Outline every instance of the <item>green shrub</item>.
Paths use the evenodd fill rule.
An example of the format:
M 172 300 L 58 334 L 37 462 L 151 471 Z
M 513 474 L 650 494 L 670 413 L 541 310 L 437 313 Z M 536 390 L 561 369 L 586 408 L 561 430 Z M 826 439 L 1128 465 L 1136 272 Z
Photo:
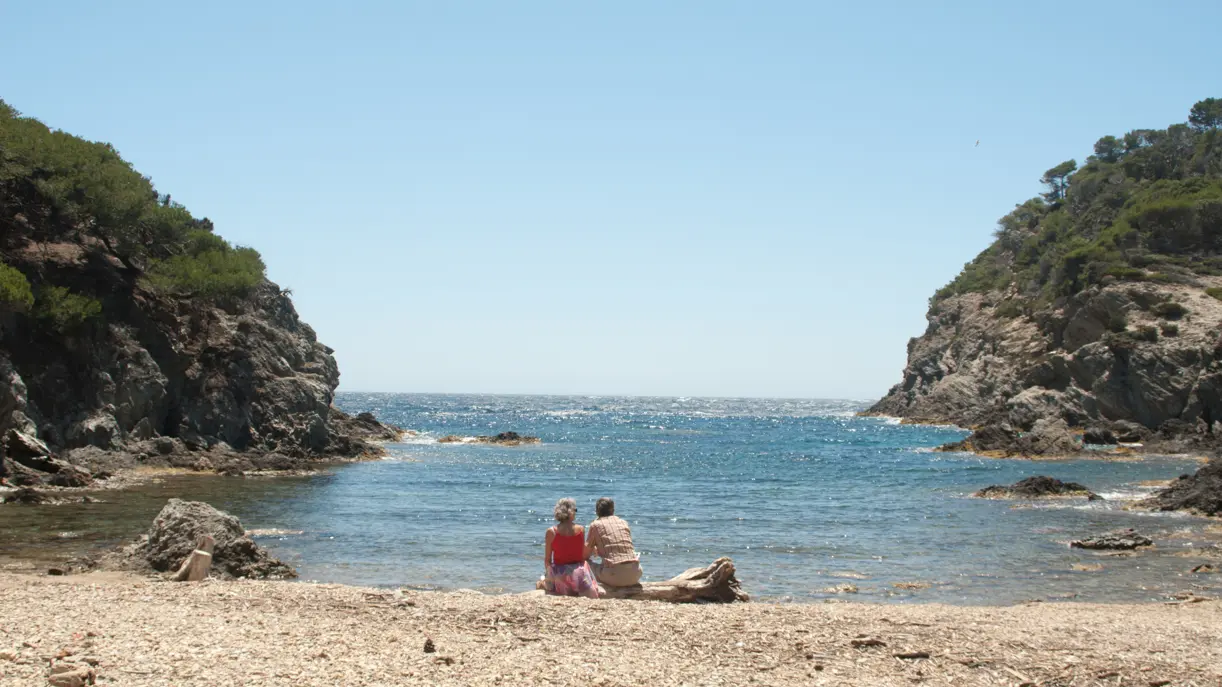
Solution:
M 0 263 L 0 310 L 24 312 L 34 303 L 34 298 L 28 281 L 22 272 L 16 269 Z
M 1156 327 L 1149 325 L 1140 325 L 1133 333 L 1134 338 L 1143 341 L 1152 342 L 1157 341 L 1159 334 L 1158 330 Z
M 1018 299 L 1009 299 L 997 305 L 995 312 L 997 316 L 1010 319 L 1022 316 L 1025 312 L 1024 303 Z
M 1222 300 L 1222 288 L 1218 287 L 1212 287 L 1205 289 L 1205 293 L 1210 296 L 1218 300 Z
M 1126 331 L 1127 327 L 1127 317 L 1123 314 L 1118 314 L 1111 317 L 1108 322 L 1107 325 L 1109 331 L 1118 333 Z
M 1154 306 L 1151 310 L 1154 314 L 1160 317 L 1171 320 L 1178 320 L 1188 313 L 1187 308 L 1180 304 L 1172 301 L 1167 301 Z
M 67 332 L 79 327 L 89 320 L 99 317 L 102 312 L 101 304 L 97 299 L 70 292 L 67 288 L 58 286 L 46 286 L 39 289 L 33 312 L 36 318 L 46 323 L 57 332 Z
M 1163 336 L 1168 337 L 1175 337 L 1179 335 L 1178 325 L 1171 323 L 1161 323 L 1160 329 Z
M 145 276 L 146 284 L 155 290 L 190 297 L 201 297 L 213 300 L 240 298 L 248 294 L 265 279 L 265 266 L 257 250 L 242 247 L 233 248 L 226 246 L 223 250 L 209 249 L 193 255 L 179 255 L 165 260 L 153 261 Z

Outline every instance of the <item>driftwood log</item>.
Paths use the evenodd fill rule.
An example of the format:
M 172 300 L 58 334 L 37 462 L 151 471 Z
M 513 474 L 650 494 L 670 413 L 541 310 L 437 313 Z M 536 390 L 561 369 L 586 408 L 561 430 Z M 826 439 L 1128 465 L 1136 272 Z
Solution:
M 710 602 L 715 603 L 748 602 L 750 596 L 743 591 L 736 577 L 733 561 L 727 557 L 721 557 L 707 567 L 690 569 L 667 581 L 653 582 L 627 587 L 602 587 L 605 591 L 601 598 L 663 601 L 674 603 Z
M 216 540 L 211 535 L 201 535 L 197 540 L 195 549 L 185 561 L 172 579 L 176 581 L 200 581 L 206 578 L 212 563 L 212 556 Z

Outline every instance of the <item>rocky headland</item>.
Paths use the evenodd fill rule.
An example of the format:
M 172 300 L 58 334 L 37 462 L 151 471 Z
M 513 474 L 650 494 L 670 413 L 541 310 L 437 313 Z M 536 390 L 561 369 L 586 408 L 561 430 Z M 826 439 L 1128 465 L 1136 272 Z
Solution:
M 925 333 L 911 340 L 902 380 L 867 412 L 919 423 L 954 424 L 974 430 L 968 438 L 943 448 L 999 457 L 1103 456 L 1137 452 L 1215 454 L 1222 445 L 1222 216 L 1222 128 L 1209 116 L 1212 100 L 1194 105 L 1189 123 L 1101 138 L 1081 169 L 1072 159 L 1048 170 L 1042 179 L 1048 192 L 1023 203 L 999 221 L 995 242 L 966 266 L 960 275 L 931 298 Z
M 0 485 L 19 487 L 84 487 L 136 466 L 166 466 L 239 474 L 251 471 L 298 469 L 312 461 L 346 459 L 379 454 L 377 442 L 393 439 L 399 431 L 366 414 L 352 418 L 332 406 L 340 375 L 333 353 L 298 316 L 288 293 L 267 279 L 262 261 L 255 250 L 231 245 L 213 232 L 211 221 L 197 218 L 155 188 L 106 144 L 86 141 L 22 116 L 0 100 Z

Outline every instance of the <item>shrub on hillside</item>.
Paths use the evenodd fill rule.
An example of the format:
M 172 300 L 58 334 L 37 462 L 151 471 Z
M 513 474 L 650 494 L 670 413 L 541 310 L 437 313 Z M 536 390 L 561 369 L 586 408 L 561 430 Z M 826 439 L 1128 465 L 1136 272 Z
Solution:
M 1218 300 L 1222 300 L 1222 288 L 1216 287 L 1212 287 L 1205 289 L 1205 293 L 1210 296 Z
M 1171 323 L 1161 323 L 1160 328 L 1161 332 L 1164 337 L 1175 337 L 1179 335 L 1178 325 Z
M 1181 304 L 1171 301 L 1156 304 L 1151 311 L 1156 315 L 1163 318 L 1173 320 L 1179 319 L 1188 313 L 1188 310 Z
M 188 297 L 201 297 L 214 300 L 239 298 L 247 295 L 265 279 L 266 267 L 258 252 L 251 248 L 232 247 L 215 235 L 207 234 L 212 238 L 195 237 L 188 247 L 197 251 L 152 262 L 145 276 L 146 285 L 157 291 Z
M 1143 341 L 1152 342 L 1157 341 L 1159 334 L 1158 329 L 1151 325 L 1141 325 L 1133 333 L 1134 338 Z
M 14 311 L 23 312 L 33 305 L 34 300 L 29 282 L 19 270 L 0 263 L 0 311 Z
M 33 310 L 33 315 L 58 332 L 68 332 L 101 315 L 102 311 L 101 303 L 93 298 L 73 293 L 63 286 L 46 286 L 39 289 Z

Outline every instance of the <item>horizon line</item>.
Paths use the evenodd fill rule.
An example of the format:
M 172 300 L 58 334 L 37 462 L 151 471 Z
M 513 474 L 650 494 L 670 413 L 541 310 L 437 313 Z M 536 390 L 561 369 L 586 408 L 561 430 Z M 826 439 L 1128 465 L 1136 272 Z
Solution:
M 683 395 L 592 393 L 519 392 L 480 392 L 430 391 L 386 391 L 347 389 L 337 388 L 334 393 L 369 394 L 431 395 L 502 396 L 535 396 L 625 398 L 727 400 L 784 400 L 807 401 L 840 401 L 856 403 L 872 403 L 881 400 L 882 396 L 869 398 L 781 396 L 725 395 Z

